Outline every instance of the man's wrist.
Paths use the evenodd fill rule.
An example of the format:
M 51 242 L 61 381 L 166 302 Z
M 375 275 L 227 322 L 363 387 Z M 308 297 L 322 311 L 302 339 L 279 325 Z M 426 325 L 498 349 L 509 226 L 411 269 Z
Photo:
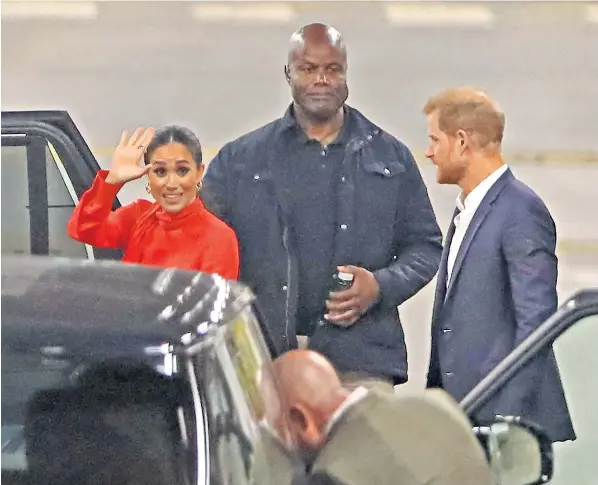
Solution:
M 372 304 L 372 306 L 377 306 L 382 304 L 386 294 L 387 294 L 388 288 L 390 284 L 388 272 L 383 269 L 381 269 L 374 272 L 373 273 L 374 276 L 378 285 L 378 295 L 376 299 Z

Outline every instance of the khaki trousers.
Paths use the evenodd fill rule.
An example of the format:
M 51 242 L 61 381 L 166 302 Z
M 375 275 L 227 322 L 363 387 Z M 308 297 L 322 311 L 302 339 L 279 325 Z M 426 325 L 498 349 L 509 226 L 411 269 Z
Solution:
M 394 393 L 394 386 L 392 380 L 382 378 L 369 376 L 362 373 L 357 373 L 351 372 L 347 373 L 341 374 L 341 380 L 344 386 L 350 389 L 354 389 L 361 386 L 366 388 L 375 390 L 382 393 Z M 297 335 L 298 349 L 307 349 L 309 342 L 309 337 L 302 335 Z

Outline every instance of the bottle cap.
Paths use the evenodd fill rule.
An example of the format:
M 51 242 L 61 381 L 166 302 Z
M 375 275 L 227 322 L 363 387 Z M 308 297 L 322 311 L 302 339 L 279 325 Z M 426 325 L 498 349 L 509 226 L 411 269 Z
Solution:
M 355 276 L 351 273 L 343 272 L 338 272 L 338 276 L 337 274 L 338 279 L 343 280 L 341 281 L 346 281 L 348 282 L 353 281 L 354 277 Z

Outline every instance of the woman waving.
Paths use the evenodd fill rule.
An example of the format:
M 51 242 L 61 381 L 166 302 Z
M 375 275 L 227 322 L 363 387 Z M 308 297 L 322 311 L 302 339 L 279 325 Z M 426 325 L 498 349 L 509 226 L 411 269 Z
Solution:
M 227 279 L 238 279 L 239 255 L 237 238 L 233 230 L 205 208 L 199 195 L 204 167 L 200 142 L 190 130 L 179 126 L 169 126 L 159 130 L 138 128 L 130 137 L 124 132 L 114 154 L 109 171 L 99 171 L 91 187 L 82 196 L 67 225 L 68 235 L 78 241 L 98 247 L 123 249 L 124 253 L 123 261 L 154 266 L 179 268 L 218 274 Z M 157 202 L 140 199 L 113 212 L 112 207 L 115 197 L 124 184 L 147 175 L 148 182 L 146 189 Z

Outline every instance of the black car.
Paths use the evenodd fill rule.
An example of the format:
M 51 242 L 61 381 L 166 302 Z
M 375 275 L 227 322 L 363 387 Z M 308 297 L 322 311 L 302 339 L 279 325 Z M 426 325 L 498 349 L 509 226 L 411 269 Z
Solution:
M 257 421 L 263 405 L 256 388 L 257 372 L 271 356 L 263 340 L 252 305 L 252 294 L 245 288 L 215 276 L 123 265 L 117 262 L 101 264 L 63 258 L 3 257 L 2 266 L 2 483 L 166 483 L 170 484 L 247 483 Z M 110 443 L 106 448 L 96 449 L 98 443 Z

